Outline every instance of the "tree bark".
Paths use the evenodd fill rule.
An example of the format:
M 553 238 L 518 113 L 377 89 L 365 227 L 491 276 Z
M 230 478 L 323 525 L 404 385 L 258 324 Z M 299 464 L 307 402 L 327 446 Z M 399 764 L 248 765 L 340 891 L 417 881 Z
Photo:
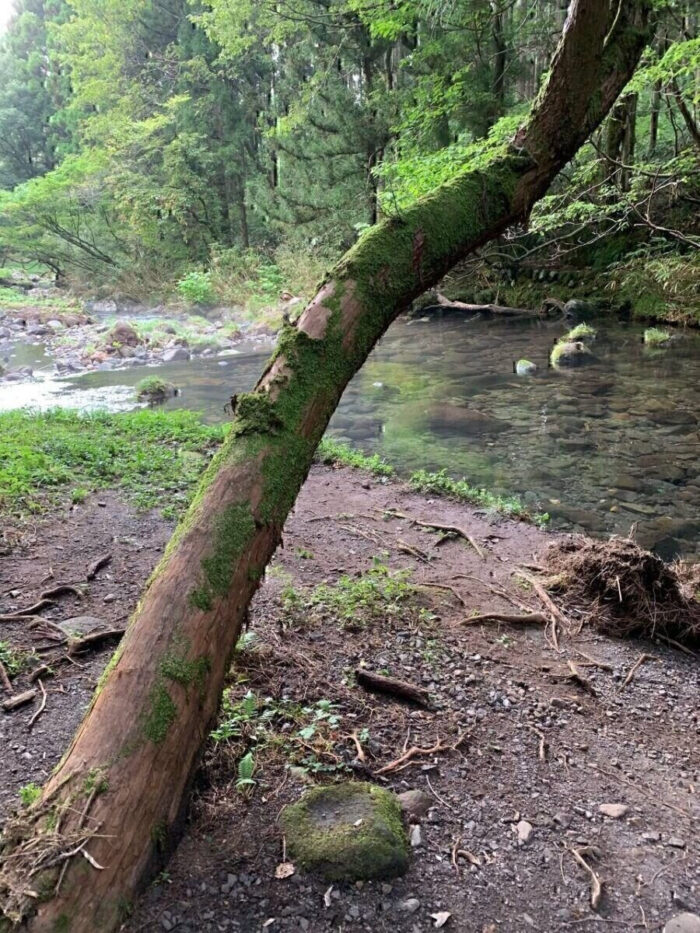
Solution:
M 275 352 L 253 392 L 239 398 L 230 433 L 202 479 L 197 496 L 169 544 L 69 748 L 35 804 L 6 828 L 0 863 L 0 901 L 7 928 L 42 933 L 94 933 L 117 929 L 136 893 L 166 856 L 180 828 L 191 782 L 219 704 L 222 688 L 248 604 L 280 539 L 283 523 L 307 474 L 317 444 L 347 384 L 393 319 L 418 295 L 437 283 L 459 259 L 527 216 L 533 204 L 602 119 L 632 74 L 647 38 L 645 1 L 574 0 L 546 85 L 514 142 L 483 170 L 465 170 L 402 213 L 373 227 L 339 262 L 296 326 L 285 326 Z

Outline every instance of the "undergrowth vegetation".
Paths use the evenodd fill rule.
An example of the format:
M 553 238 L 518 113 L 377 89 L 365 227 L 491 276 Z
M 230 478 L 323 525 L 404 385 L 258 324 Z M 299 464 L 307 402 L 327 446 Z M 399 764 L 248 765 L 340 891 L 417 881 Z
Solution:
M 17 411 L 0 414 L 0 511 L 16 515 L 39 512 L 72 496 L 74 501 L 82 501 L 90 490 L 112 487 L 120 488 L 139 509 L 161 508 L 165 517 L 176 517 L 186 506 L 209 455 L 223 438 L 224 427 L 204 425 L 195 413 L 184 411 L 163 412 L 146 410 L 114 415 L 105 413 L 85 414 L 62 410 L 43 413 Z
M 429 494 L 447 496 L 484 508 L 489 511 L 495 511 L 510 517 L 542 524 L 549 520 L 547 513 L 534 513 L 523 504 L 517 497 L 497 495 L 485 489 L 471 486 L 466 479 L 453 480 L 444 469 L 437 472 L 430 472 L 423 470 L 414 472 L 410 478 L 410 484 L 417 491 Z
M 289 623 L 297 625 L 308 625 L 326 618 L 332 618 L 345 628 L 356 631 L 375 623 L 402 617 L 406 619 L 420 611 L 414 602 L 419 590 L 411 582 L 411 570 L 392 570 L 379 558 L 375 558 L 372 567 L 364 573 L 354 576 L 344 574 L 333 584 L 321 584 L 308 591 L 302 591 L 289 584 L 282 589 L 282 603 L 284 616 Z

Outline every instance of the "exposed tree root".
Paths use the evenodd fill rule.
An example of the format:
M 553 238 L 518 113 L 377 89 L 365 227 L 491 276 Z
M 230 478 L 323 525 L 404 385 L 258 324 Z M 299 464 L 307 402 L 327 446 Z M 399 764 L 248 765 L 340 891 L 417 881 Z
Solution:
M 426 748 L 414 746 L 407 748 L 408 737 L 404 746 L 404 750 L 401 756 L 376 771 L 376 775 L 391 773 L 402 770 L 414 763 L 414 759 L 447 751 L 454 751 L 463 743 L 469 733 L 465 731 L 460 734 L 455 742 L 451 744 L 444 743 L 438 738 L 433 746 Z
M 546 585 L 566 596 L 573 604 L 595 606 L 590 620 L 598 630 L 617 637 L 658 637 L 679 643 L 687 648 L 700 646 L 700 605 L 692 590 L 679 575 L 677 567 L 666 564 L 657 556 L 641 548 L 629 539 L 613 538 L 608 541 L 592 541 L 582 537 L 570 541 L 554 543 L 549 549 L 547 556 L 548 569 L 555 575 Z
M 462 620 L 460 624 L 465 625 L 470 625 L 493 621 L 511 624 L 548 624 L 549 619 L 541 613 L 533 613 L 518 614 L 487 613 Z

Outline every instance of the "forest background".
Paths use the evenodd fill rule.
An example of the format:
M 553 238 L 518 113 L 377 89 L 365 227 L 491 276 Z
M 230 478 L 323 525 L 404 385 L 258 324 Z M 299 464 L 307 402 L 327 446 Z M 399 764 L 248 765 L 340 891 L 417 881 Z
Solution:
M 395 214 L 463 167 L 478 167 L 508 143 L 537 94 L 568 10 L 560 0 L 194 0 L 19 0 L 0 47 L 0 263 L 46 271 L 79 294 L 126 295 L 134 299 L 253 305 L 276 301 L 284 291 L 307 297 L 330 264 L 380 217 Z M 572 286 L 645 317 L 700 321 L 697 218 L 700 201 L 700 42 L 690 0 L 657 0 L 655 36 L 637 72 L 604 124 L 536 207 L 526 228 L 513 229 L 470 260 L 460 298 L 527 304 Z

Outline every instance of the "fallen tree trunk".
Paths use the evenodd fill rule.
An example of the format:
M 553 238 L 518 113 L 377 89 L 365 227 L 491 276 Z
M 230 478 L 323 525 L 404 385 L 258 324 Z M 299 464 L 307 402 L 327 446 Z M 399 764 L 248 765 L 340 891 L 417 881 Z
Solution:
M 216 714 L 224 681 L 247 608 L 281 536 L 283 523 L 307 474 L 317 444 L 347 384 L 393 319 L 419 294 L 436 284 L 458 260 L 527 215 L 533 204 L 606 113 L 633 72 L 646 39 L 646 0 L 574 0 L 546 85 L 522 131 L 485 169 L 464 171 L 402 213 L 372 228 L 332 271 L 296 326 L 286 325 L 274 354 L 253 393 L 239 397 L 230 434 L 203 477 L 197 496 L 166 549 L 70 747 L 36 803 L 6 827 L 0 862 L 0 902 L 7 929 L 21 928 L 36 933 L 92 933 L 115 930 L 129 910 L 135 893 L 162 862 L 178 833 L 201 750 Z
M 497 305 L 492 303 L 482 304 L 476 304 L 463 302 L 458 300 L 450 299 L 438 292 L 435 295 L 435 303 L 426 305 L 426 309 L 433 307 L 442 307 L 474 313 L 485 313 L 513 317 L 541 317 L 540 313 L 532 309 L 517 308 L 506 306 Z

